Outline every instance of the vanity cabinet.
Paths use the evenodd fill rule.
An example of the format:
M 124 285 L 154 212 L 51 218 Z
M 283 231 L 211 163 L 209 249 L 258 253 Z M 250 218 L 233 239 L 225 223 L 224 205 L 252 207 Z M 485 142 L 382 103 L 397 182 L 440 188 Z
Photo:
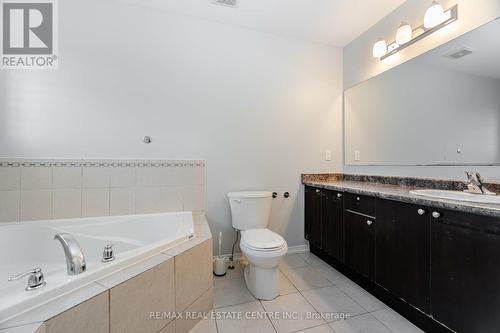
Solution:
M 500 223 L 498 219 L 446 210 L 434 210 L 435 217 L 431 217 L 431 312 L 434 318 L 457 332 L 498 332 L 500 328 Z
M 310 245 L 318 249 L 322 249 L 322 204 L 322 191 L 323 190 L 311 187 L 306 187 L 305 192 L 305 239 L 309 241 Z
M 344 214 L 345 240 L 345 264 L 352 269 L 363 276 L 371 279 L 374 277 L 375 263 L 375 218 L 351 211 L 347 209 Z
M 384 199 L 316 188 L 306 186 L 306 235 L 310 242 L 311 251 L 367 289 L 427 332 L 487 333 L 500 331 L 500 219 L 455 211 L 441 209 Z
M 371 197 L 347 193 L 346 192 L 345 197 L 344 223 L 345 233 L 345 261 L 346 265 L 363 276 L 373 279 L 375 272 L 375 229 L 376 225 L 375 220 L 375 199 Z
M 343 233 L 343 194 L 337 191 L 323 190 L 322 211 L 323 218 L 322 221 L 324 227 L 322 235 L 322 248 L 325 253 L 339 261 L 343 261 L 343 250 L 344 246 Z
M 376 270 L 375 282 L 396 296 L 401 298 L 415 307 L 426 313 L 430 313 L 430 208 L 388 200 L 377 199 L 377 221 L 375 254 Z
M 305 229 L 305 234 L 311 245 L 339 261 L 343 261 L 343 194 L 339 192 L 329 190 L 306 188 L 306 206 Z

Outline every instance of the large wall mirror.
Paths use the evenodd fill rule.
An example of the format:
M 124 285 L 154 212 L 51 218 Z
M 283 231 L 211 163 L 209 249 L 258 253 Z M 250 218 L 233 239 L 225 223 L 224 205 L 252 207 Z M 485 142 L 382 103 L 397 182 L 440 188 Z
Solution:
M 500 165 L 500 20 L 495 20 L 409 61 L 345 91 L 345 164 L 350 165 Z

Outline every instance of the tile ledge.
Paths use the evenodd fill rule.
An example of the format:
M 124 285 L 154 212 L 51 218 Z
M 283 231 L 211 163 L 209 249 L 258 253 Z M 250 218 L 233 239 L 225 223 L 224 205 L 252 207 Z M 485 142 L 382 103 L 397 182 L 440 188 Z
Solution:
M 174 247 L 168 250 L 158 252 L 158 253 L 124 268 L 110 275 L 73 290 L 27 312 L 22 313 L 4 322 L 0 323 L 0 333 L 6 332 L 24 333 L 31 332 L 31 327 L 28 326 L 38 323 L 42 324 L 51 318 L 104 292 L 108 292 L 110 289 L 119 284 L 143 273 L 195 247 L 212 238 L 208 222 L 204 214 L 194 214 L 194 225 L 199 227 L 197 231 L 206 231 L 202 233 L 195 234 L 195 238 Z M 13 331 L 13 328 L 24 327 L 28 330 Z M 32 332 L 36 332 L 41 326 L 38 326 Z M 68 297 L 68 295 L 74 295 L 75 297 Z M 120 274 L 124 276 L 116 276 Z

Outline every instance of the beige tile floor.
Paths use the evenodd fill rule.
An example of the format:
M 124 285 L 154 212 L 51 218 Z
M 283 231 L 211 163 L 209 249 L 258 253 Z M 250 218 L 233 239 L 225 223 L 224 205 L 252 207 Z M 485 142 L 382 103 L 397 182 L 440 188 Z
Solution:
M 246 288 L 241 267 L 237 265 L 235 270 L 231 271 L 225 276 L 214 278 L 214 319 L 202 320 L 190 333 L 250 333 L 254 332 L 287 333 L 295 332 L 308 333 L 410 333 L 422 331 L 356 284 L 311 253 L 287 255 L 280 265 L 280 296 L 272 301 L 260 301 L 254 298 Z M 269 314 L 288 312 L 293 314 L 293 318 L 278 316 L 265 316 L 266 311 Z M 228 313 L 244 314 L 242 318 L 223 318 Z M 332 314 L 349 313 L 350 319 L 340 319 Z M 322 317 L 318 314 L 328 314 Z

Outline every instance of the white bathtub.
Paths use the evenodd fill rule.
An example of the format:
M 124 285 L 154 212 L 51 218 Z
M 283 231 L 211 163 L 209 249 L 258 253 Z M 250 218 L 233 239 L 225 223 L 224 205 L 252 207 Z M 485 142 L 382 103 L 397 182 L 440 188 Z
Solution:
M 157 214 L 41 221 L 0 225 L 0 323 L 67 293 L 103 278 L 188 240 L 194 236 L 193 216 L 191 212 Z M 87 272 L 74 276 L 68 276 L 66 270 L 66 262 L 63 249 L 60 243 L 54 239 L 54 235 L 62 232 L 70 233 L 77 239 L 84 253 L 87 265 Z M 45 275 L 46 286 L 37 290 L 25 291 L 28 277 L 8 283 L 8 277 L 27 271 L 34 267 L 40 267 Z M 106 263 L 101 262 L 103 249 L 106 244 L 112 244 L 116 260 Z

